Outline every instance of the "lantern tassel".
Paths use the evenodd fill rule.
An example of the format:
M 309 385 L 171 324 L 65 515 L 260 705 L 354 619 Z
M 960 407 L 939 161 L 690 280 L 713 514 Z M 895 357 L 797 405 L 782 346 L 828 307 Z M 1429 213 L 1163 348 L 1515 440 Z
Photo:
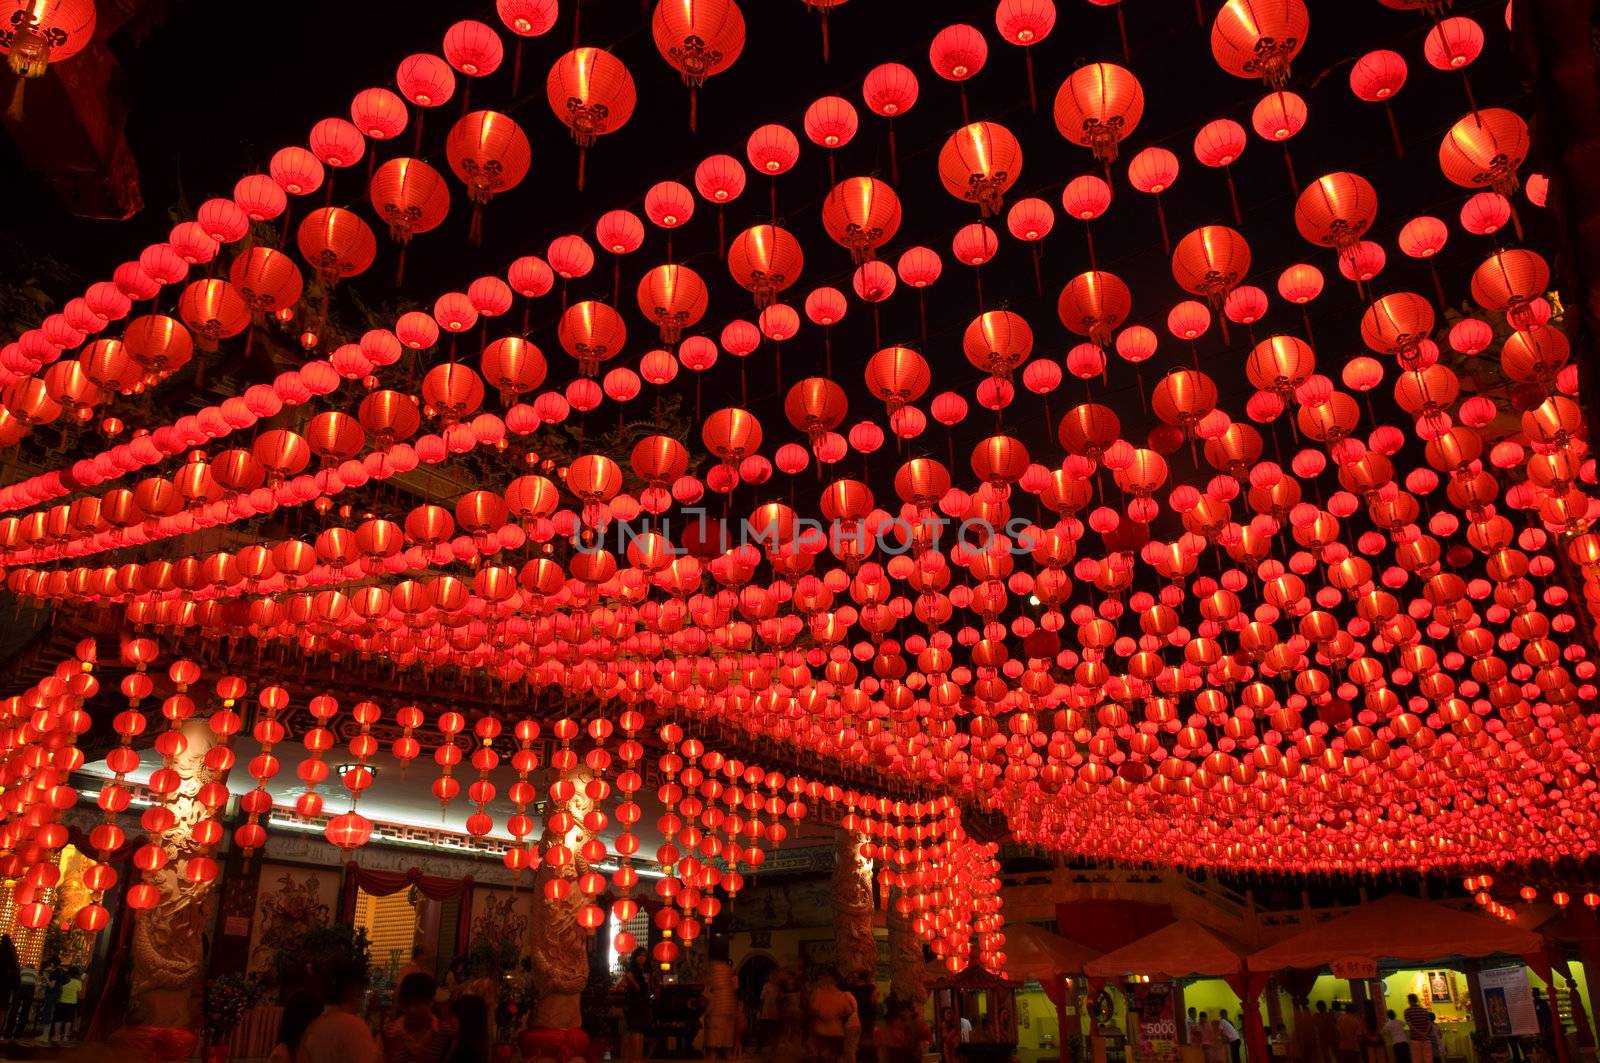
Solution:
M 1088 252 L 1090 262 L 1091 270 L 1097 270 L 1095 246 L 1093 240 L 1091 227 L 1086 222 L 1085 229 Z
M 519 86 L 523 59 L 523 42 L 520 37 L 515 47 L 513 69 L 512 93 L 513 99 L 517 94 Z
M 612 301 L 614 306 L 618 303 L 620 290 L 620 257 L 614 257 L 613 284 L 613 299 Z M 670 262 L 670 252 L 668 257 Z
M 578 155 L 577 188 L 581 193 L 584 187 L 586 152 L 586 148 L 580 147 Z
M 1392 107 L 1385 103 L 1384 108 L 1391 134 L 1393 144 L 1397 158 L 1405 158 L 1405 151 L 1396 119 Z
M 697 133 L 698 107 L 698 89 L 694 86 L 690 86 L 689 97 L 689 126 L 691 134 Z
M 1297 179 L 1292 159 L 1286 142 L 1283 147 L 1283 155 L 1285 164 L 1291 187 L 1291 194 L 1298 196 L 1300 191 L 1300 186 Z
M 1155 196 L 1158 212 L 1158 216 L 1162 237 L 1164 250 L 1167 256 L 1171 257 L 1172 251 L 1164 209 L 1159 193 Z
M 1036 295 L 1042 296 L 1042 280 L 1040 262 L 1040 251 L 1038 243 L 1034 242 L 1031 249 L 1032 253 L 1032 262 L 1036 285 Z
M 1450 306 L 1446 297 L 1434 260 L 1430 257 L 1428 263 L 1439 306 L 1442 310 Z
M 1519 242 L 1524 241 L 1525 237 L 1520 215 L 1514 203 L 1508 198 L 1508 202 L 1510 205 L 1511 218 L 1515 234 Z M 1430 266 L 1433 260 L 1430 258 Z
M 1231 166 L 1224 168 L 1225 176 L 1236 225 L 1242 225 L 1242 215 L 1240 209 L 1235 186 L 1231 173 Z
M 481 204 L 474 204 L 469 229 L 469 241 L 473 247 L 481 247 L 483 234 L 483 208 Z
M 1125 64 L 1131 62 L 1131 55 L 1128 40 L 1125 19 L 1123 9 L 1120 2 L 1115 8 Z
M 824 64 L 830 63 L 831 58 L 831 50 L 828 17 L 825 10 L 820 17 L 821 27 L 822 53 Z
M 891 178 L 895 186 L 899 184 L 898 164 L 894 125 L 892 119 L 888 123 L 888 131 L 889 147 L 891 158 Z
M 398 254 L 395 283 L 396 287 L 400 287 L 403 283 L 405 261 L 406 247 L 403 243 Z
M 927 328 L 925 308 L 925 301 L 924 288 L 918 288 L 919 311 L 919 318 L 921 342 L 925 345 L 927 341 Z
M 967 96 L 965 92 L 964 82 L 960 84 L 960 95 L 962 118 L 963 125 L 970 124 L 969 110 Z
M 1026 74 L 1029 92 L 1030 110 L 1036 114 L 1038 108 L 1038 104 L 1033 64 L 1031 58 L 1031 48 L 1024 48 Z
M 6 115 L 7 119 L 14 123 L 21 123 L 24 119 L 24 98 L 27 79 L 23 77 L 17 77 Z
M 725 215 L 723 210 L 719 206 L 717 214 L 717 218 L 719 249 L 719 258 L 726 258 L 725 224 Z

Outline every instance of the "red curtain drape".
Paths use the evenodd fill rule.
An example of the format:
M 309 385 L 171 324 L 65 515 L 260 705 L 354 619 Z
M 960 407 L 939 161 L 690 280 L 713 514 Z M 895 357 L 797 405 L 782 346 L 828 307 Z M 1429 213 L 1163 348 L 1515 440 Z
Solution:
M 1266 1033 L 1261 1014 L 1260 995 L 1272 977 L 1268 972 L 1252 972 L 1227 976 L 1226 981 L 1241 999 L 1241 1020 L 1243 1027 L 1242 1031 L 1251 1063 L 1266 1063 L 1270 1057 Z
M 346 924 L 354 920 L 357 888 L 375 896 L 385 896 L 415 887 L 421 895 L 433 900 L 460 898 L 461 902 L 458 920 L 458 941 L 464 941 L 466 932 L 470 925 L 470 905 L 474 881 L 470 875 L 458 880 L 424 875 L 419 868 L 413 867 L 403 872 L 366 869 L 352 862 L 347 864 L 341 907 L 342 919 Z

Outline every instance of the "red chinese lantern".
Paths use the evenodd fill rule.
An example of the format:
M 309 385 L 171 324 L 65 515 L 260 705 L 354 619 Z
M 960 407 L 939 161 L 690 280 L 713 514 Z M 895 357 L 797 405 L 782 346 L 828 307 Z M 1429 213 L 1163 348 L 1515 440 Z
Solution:
M 929 61 L 936 74 L 947 80 L 961 82 L 975 76 L 983 67 L 987 58 L 987 44 L 981 32 L 970 25 L 958 23 L 944 28 L 936 34 L 930 46 Z
M 677 343 L 683 329 L 697 323 L 704 314 L 708 303 L 708 293 L 704 283 L 697 273 L 685 266 L 671 264 L 658 266 L 646 273 L 638 285 L 637 298 L 640 309 L 647 318 L 657 323 L 662 343 Z
M 1372 223 L 1377 211 L 1377 195 L 1371 184 L 1359 175 L 1347 171 L 1321 176 L 1302 192 L 1296 203 L 1295 222 L 1302 236 L 1312 243 L 1337 248 L 1342 252 L 1352 249 Z
M 389 226 L 391 237 L 403 245 L 408 244 L 413 236 L 430 231 L 443 222 L 449 210 L 449 192 L 442 176 L 428 164 L 413 158 L 397 158 L 384 162 L 374 173 L 370 183 L 369 196 L 375 210 Z
M 682 226 L 692 217 L 694 209 L 693 195 L 687 187 L 675 181 L 664 181 L 653 185 L 646 194 L 644 204 L 645 213 L 652 223 L 662 228 L 671 229 Z
M 452 128 L 446 142 L 446 154 L 454 173 L 467 186 L 469 198 L 475 207 L 469 237 L 475 243 L 481 242 L 482 208 L 496 194 L 515 187 L 526 177 L 531 161 L 531 151 L 527 137 L 517 123 L 505 115 L 492 111 L 476 111 L 461 117 Z
M 1180 240 L 1173 253 L 1172 266 L 1174 278 L 1185 291 L 1206 297 L 1213 307 L 1220 307 L 1224 295 L 1239 284 L 1249 271 L 1251 258 L 1249 244 L 1239 232 L 1225 226 L 1209 225 L 1192 231 Z
M 1485 108 L 1473 112 L 1455 123 L 1444 137 L 1439 150 L 1439 165 L 1446 177 L 1456 184 L 1465 187 L 1489 187 L 1507 196 L 1515 191 L 1518 183 L 1517 172 L 1530 150 L 1526 123 L 1515 113 L 1502 108 Z
M 547 249 L 548 264 L 556 274 L 565 281 L 585 276 L 593 269 L 595 258 L 592 247 L 580 236 L 571 234 L 553 239 Z
M 558 338 L 564 350 L 577 361 L 582 375 L 591 378 L 598 373 L 599 364 L 619 354 L 626 341 L 626 327 L 619 313 L 605 304 L 593 301 L 584 301 L 574 304 L 563 313 L 558 326 Z
M 768 124 L 757 128 L 747 140 L 746 153 L 751 166 L 760 172 L 773 176 L 787 172 L 796 164 L 799 154 L 799 142 L 792 132 L 782 125 Z
M 996 27 L 1002 38 L 1010 43 L 1023 47 L 1029 92 L 1030 108 L 1037 111 L 1037 96 L 1030 48 L 1047 37 L 1055 25 L 1056 9 L 1053 0 L 1001 0 L 997 7 L 995 17 Z
M 946 190 L 959 199 L 977 203 L 984 217 L 996 214 L 1002 205 L 1004 192 L 1021 176 L 1022 152 L 1016 137 L 1002 125 L 990 122 L 978 122 L 964 126 L 947 139 L 940 152 L 938 163 L 939 174 Z
M 854 138 L 858 127 L 858 118 L 854 107 L 844 98 L 836 96 L 824 96 L 813 102 L 805 112 L 803 127 L 808 138 L 820 147 L 832 149 L 844 146 Z
M 1396 52 L 1380 49 L 1365 54 L 1353 65 L 1349 78 L 1351 90 L 1357 98 L 1366 102 L 1380 102 L 1391 98 L 1400 91 L 1406 81 L 1408 69 L 1404 58 Z
M 1484 46 L 1484 34 L 1482 28 L 1472 19 L 1464 16 L 1438 20 L 1425 38 L 1423 55 L 1429 64 L 1439 70 L 1459 69 L 1472 63 L 1481 53 Z
M 392 139 L 404 131 L 409 117 L 404 101 L 396 94 L 386 89 L 375 87 L 361 91 L 352 100 L 350 111 L 352 121 L 363 134 L 372 139 L 379 140 Z
M 1252 111 L 1252 126 L 1258 136 L 1270 141 L 1285 141 L 1296 135 L 1306 124 L 1308 111 L 1304 100 L 1295 93 L 1284 90 L 1279 90 L 1263 98 Z
M 1126 283 L 1114 274 L 1103 271 L 1090 271 L 1073 278 L 1063 289 L 1058 300 L 1058 314 L 1062 322 L 1071 332 L 1088 337 L 1103 348 L 1110 343 L 1112 332 L 1121 325 L 1131 307 L 1131 294 Z
M 1141 85 L 1133 74 L 1120 66 L 1103 62 L 1084 66 L 1068 77 L 1058 91 L 1054 105 L 1054 118 L 1057 129 L 1068 141 L 1091 149 L 1096 159 L 1109 163 L 1116 158 L 1118 144 L 1137 127 L 1142 116 L 1144 103 Z
M 297 244 L 302 255 L 317 272 L 325 285 L 331 285 L 342 279 L 357 275 L 370 267 L 376 255 L 376 240 L 370 228 L 362 218 L 350 211 L 335 207 L 324 207 L 310 213 L 301 222 L 297 232 Z
M 768 307 L 775 301 L 776 293 L 785 290 L 797 280 L 803 266 L 803 254 L 799 243 L 786 229 L 773 225 L 758 225 L 746 230 L 733 240 L 727 256 L 730 273 L 736 282 L 754 294 L 756 307 Z
M 552 29 L 559 15 L 558 0 L 496 0 L 496 10 L 504 25 L 514 33 L 522 37 L 540 36 Z
M 442 49 L 446 61 L 456 70 L 470 77 L 485 77 L 495 72 L 503 61 L 504 50 L 498 34 L 487 24 L 474 20 L 463 20 L 452 25 L 443 36 Z
M 679 71 L 685 84 L 690 88 L 690 130 L 696 129 L 697 90 L 710 77 L 728 68 L 736 61 L 744 46 L 746 33 L 742 12 L 734 0 L 658 0 L 652 19 L 652 34 L 658 51 L 669 64 Z
M 1014 369 L 1026 360 L 1033 348 L 1033 333 L 1026 320 L 1019 315 L 1008 311 L 990 311 L 980 315 L 967 326 L 963 338 L 963 350 L 969 362 L 995 379 L 1009 380 Z
M 868 109 L 880 116 L 892 119 L 909 111 L 916 101 L 919 93 L 918 81 L 912 69 L 897 63 L 886 63 L 878 66 L 868 73 L 863 81 L 862 94 Z
M 1273 88 L 1281 88 L 1289 76 L 1291 61 L 1303 45 L 1309 24 L 1309 15 L 1303 0 L 1226 0 L 1212 26 L 1211 48 L 1218 65 L 1227 72 L 1241 78 L 1260 78 Z
M 927 362 L 919 353 L 904 347 L 889 347 L 876 352 L 866 363 L 864 374 L 869 391 L 876 397 L 884 401 L 890 414 L 922 396 L 931 381 L 931 373 Z
M 621 60 L 607 52 L 588 46 L 567 51 L 551 68 L 546 83 L 547 98 L 556 116 L 568 126 L 579 147 L 578 188 L 582 190 L 586 149 L 593 144 L 596 137 L 620 129 L 630 119 L 638 96 L 631 74 Z
M 505 405 L 509 407 L 521 395 L 537 390 L 546 379 L 547 365 L 544 356 L 537 346 L 525 339 L 513 336 L 497 339 L 484 348 L 480 364 L 481 373 L 486 382 L 498 390 Z
M 243 331 L 250 324 L 250 309 L 241 293 L 228 281 L 215 279 L 192 282 L 187 286 L 179 300 L 178 315 L 192 333 L 196 343 L 202 350 L 214 351 L 220 339 L 232 337 Z
M 952 239 L 952 255 L 963 264 L 976 267 L 990 261 L 998 251 L 999 243 L 994 231 L 980 223 L 973 223 L 960 228 Z
M 269 164 L 269 175 L 287 193 L 293 195 L 307 195 L 321 187 L 324 177 L 323 165 L 316 155 L 306 149 L 290 146 L 281 149 L 274 154 Z
M 455 74 L 450 64 L 436 55 L 420 52 L 403 59 L 397 69 L 396 81 L 402 95 L 410 102 L 419 107 L 430 108 L 441 106 L 452 98 L 455 90 Z
M 899 198 L 887 183 L 871 177 L 853 177 L 835 185 L 823 204 L 823 223 L 830 237 L 851 252 L 853 261 L 860 263 L 873 259 L 876 249 L 893 237 L 900 224 L 901 210 Z
M 43 77 L 50 63 L 63 62 L 80 52 L 93 39 L 96 23 L 96 10 L 92 0 L 14 0 L 0 28 L 0 51 L 6 55 L 9 68 L 18 79 L 9 110 L 10 117 L 19 122 L 23 119 L 22 104 L 26 80 Z
M 230 280 L 249 308 L 259 313 L 269 313 L 292 306 L 298 301 L 304 286 L 300 272 L 288 256 L 272 248 L 258 245 L 236 258 L 230 267 Z
M 595 238 L 602 248 L 615 255 L 631 254 L 639 249 L 643 242 L 645 233 L 643 222 L 629 210 L 613 210 L 605 213 L 596 221 Z

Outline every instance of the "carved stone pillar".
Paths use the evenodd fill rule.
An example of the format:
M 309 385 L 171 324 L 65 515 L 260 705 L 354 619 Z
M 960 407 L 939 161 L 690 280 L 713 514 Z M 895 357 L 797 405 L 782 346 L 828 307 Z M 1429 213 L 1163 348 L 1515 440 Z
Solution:
M 581 1026 L 581 997 L 590 975 L 588 934 L 576 919 L 587 898 L 576 888 L 576 879 L 590 871 L 590 866 L 577 850 L 594 836 L 582 826 L 583 817 L 596 806 L 584 790 L 593 775 L 582 766 L 563 776 L 574 783 L 576 792 L 566 806 L 576 823 L 562 840 L 547 830 L 542 841 L 546 846 L 560 839 L 574 854 L 574 860 L 564 867 L 553 867 L 543 862 L 535 878 L 530 947 L 534 982 L 539 996 L 533 1018 L 534 1029 L 572 1032 Z M 558 879 L 568 880 L 571 889 L 564 899 L 551 899 L 546 884 Z
M 842 981 L 847 985 L 870 984 L 875 977 L 877 958 L 876 942 L 873 933 L 873 891 L 872 862 L 862 855 L 861 845 L 868 840 L 864 833 L 840 830 L 836 835 L 836 848 L 832 882 L 835 917 L 836 964 Z
M 216 743 L 212 732 L 202 719 L 191 719 L 181 727 L 188 746 L 172 765 L 182 781 L 170 804 L 176 822 L 156 839 L 169 856 L 162 870 L 143 876 L 160 890 L 160 902 L 137 914 L 132 932 L 129 1021 L 134 1026 L 198 1029 L 202 1024 L 201 993 L 205 975 L 204 935 L 215 919 L 215 882 L 197 884 L 185 878 L 181 872 L 187 859 L 202 852 L 192 841 L 192 828 L 210 814 L 197 797 L 202 786 L 213 780 L 213 774 L 203 766 L 206 753 Z
M 926 969 L 923 956 L 923 946 L 912 927 L 912 915 L 898 912 L 896 903 L 904 895 L 898 890 L 894 890 L 887 916 L 888 940 L 890 952 L 890 997 L 912 1004 L 919 1013 L 929 994 L 925 978 Z

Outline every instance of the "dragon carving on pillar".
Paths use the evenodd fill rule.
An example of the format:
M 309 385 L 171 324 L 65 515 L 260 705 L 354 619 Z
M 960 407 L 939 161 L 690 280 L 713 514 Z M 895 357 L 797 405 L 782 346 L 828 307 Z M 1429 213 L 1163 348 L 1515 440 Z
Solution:
M 832 886 L 835 924 L 836 963 L 841 979 L 848 985 L 870 983 L 876 975 L 877 947 L 873 932 L 873 895 L 872 862 L 862 854 L 862 844 L 868 839 L 860 832 L 840 830 L 837 834 Z
M 594 835 L 582 826 L 584 817 L 596 807 L 585 788 L 593 776 L 583 767 L 565 776 L 575 784 L 576 791 L 566 807 L 577 823 L 564 839 L 547 830 L 542 841 L 546 846 L 561 839 L 576 855 L 571 864 L 557 868 L 543 862 L 536 876 L 530 946 L 534 980 L 538 996 L 533 1018 L 534 1029 L 572 1030 L 581 1026 L 580 999 L 590 975 L 588 933 L 577 921 L 577 912 L 588 900 L 574 885 L 565 899 L 550 899 L 545 885 L 556 877 L 574 881 L 591 870 L 587 861 L 576 851 Z
M 203 762 L 215 739 L 202 721 L 189 721 L 183 728 L 187 746 L 172 764 L 182 780 L 169 805 L 176 818 L 172 826 L 154 839 L 165 850 L 168 860 L 160 871 L 145 873 L 144 880 L 158 887 L 160 902 L 137 915 L 131 937 L 130 1022 L 147 1027 L 196 1028 L 200 1025 L 206 928 L 212 923 L 215 899 L 214 883 L 194 883 L 183 876 L 181 869 L 188 858 L 202 852 L 193 843 L 193 828 L 209 814 L 197 797 L 201 787 L 214 778 Z

